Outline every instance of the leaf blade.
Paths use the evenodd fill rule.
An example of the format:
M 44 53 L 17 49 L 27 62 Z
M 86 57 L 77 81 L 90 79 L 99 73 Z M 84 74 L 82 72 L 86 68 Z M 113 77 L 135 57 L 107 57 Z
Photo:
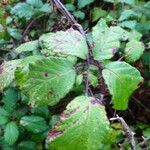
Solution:
M 30 64 L 29 67 L 29 76 L 22 87 L 23 91 L 30 99 L 29 103 L 33 106 L 42 105 L 47 105 L 53 106 L 71 90 L 75 81 L 75 78 L 76 74 L 72 64 L 68 61 L 65 59 L 63 59 L 51 57 L 46 59 L 47 58 L 38 61 L 33 64 Z M 38 94 L 41 93 L 40 95 Z
M 49 134 L 48 137 L 47 141 L 49 145 L 49 149 L 65 150 L 68 149 L 76 150 L 77 149 L 88 150 L 92 149 L 93 150 L 97 150 L 102 142 L 104 137 L 110 129 L 109 126 L 109 122 L 106 116 L 106 114 L 104 106 L 102 106 L 98 100 L 92 97 L 79 96 L 74 99 L 67 107 L 66 112 L 65 110 L 61 117 L 61 122 L 52 129 Z
M 12 121 L 13 122 L 9 122 L 6 126 L 4 133 L 4 139 L 6 142 L 7 143 L 10 145 L 12 145 L 17 141 L 19 134 L 19 132 L 18 127 L 16 123 Z
M 48 127 L 44 118 L 39 116 L 35 116 L 34 115 L 30 116 L 23 116 L 20 121 L 20 124 L 25 127 L 28 131 L 35 133 L 40 133 L 45 131 L 49 128 Z
M 138 88 L 138 85 L 143 79 L 140 74 L 138 70 L 125 62 L 113 62 L 106 65 L 106 68 L 102 71 L 102 75 L 107 85 L 111 95 L 112 95 L 113 107 L 118 110 L 123 110 L 127 109 L 129 96 Z
M 88 52 L 88 48 L 85 40 L 82 35 L 78 31 L 71 29 L 70 29 L 66 31 L 59 31 L 55 33 L 50 33 L 42 35 L 39 39 L 39 42 L 42 48 L 41 53 L 47 56 L 51 56 L 55 55 L 64 57 L 69 56 L 75 56 L 80 58 L 85 59 Z
M 128 36 L 127 32 L 120 27 L 119 26 L 115 27 L 108 27 L 105 20 L 101 19 L 93 29 L 92 34 L 94 43 L 93 54 L 95 59 L 101 61 L 112 58 L 117 51 L 119 50 L 120 46 L 120 40 L 125 40 L 129 37 Z
M 13 61 L 4 62 L 0 67 L 0 91 L 3 91 L 4 88 L 8 86 L 9 86 L 9 85 L 14 79 L 14 74 L 15 70 L 19 64 L 20 64 L 21 60 L 11 60 Z
M 36 41 L 32 41 L 21 44 L 20 46 L 15 49 L 15 52 L 18 54 L 22 53 L 20 52 L 32 51 L 37 50 L 39 46 L 38 40 L 34 40 Z
M 145 48 L 142 42 L 134 40 L 131 41 L 126 44 L 125 53 L 125 59 L 127 62 L 131 62 L 131 63 L 136 61 L 137 60 L 141 57 L 143 53 Z

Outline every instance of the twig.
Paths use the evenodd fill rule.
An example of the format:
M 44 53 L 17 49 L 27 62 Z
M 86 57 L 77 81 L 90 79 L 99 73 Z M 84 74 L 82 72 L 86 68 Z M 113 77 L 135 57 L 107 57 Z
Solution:
M 46 14 L 43 14 L 37 17 L 32 20 L 31 19 L 31 23 L 30 21 L 23 33 L 22 39 L 22 41 L 28 32 L 30 28 L 36 20 L 44 16 Z
M 131 50 L 131 48 L 126 52 L 127 53 L 123 55 L 123 56 L 118 59 L 118 61 L 122 61 L 123 58 L 127 56 L 128 56 L 128 55 Z
M 56 6 L 57 9 L 65 16 L 66 16 L 66 17 L 70 22 L 72 26 L 75 24 L 77 24 L 77 22 L 73 16 L 71 14 L 64 6 L 59 0 L 50 0 L 50 4 L 51 3 L 55 6 Z
M 146 138 L 142 136 L 143 141 L 136 146 L 136 147 L 140 146 L 142 146 L 140 147 L 145 146 L 145 149 L 143 150 L 148 150 L 148 144 L 149 146 L 148 142 L 149 143 L 148 141 L 150 140 L 150 136 Z
M 89 91 L 90 93 L 88 74 L 89 76 L 89 67 L 91 64 L 96 66 L 98 69 L 100 74 L 101 74 L 102 68 L 101 64 L 99 64 L 101 63 L 93 59 L 93 56 L 92 51 L 93 45 L 88 39 L 87 35 L 86 35 L 84 30 L 82 26 L 77 22 L 73 15 L 71 15 L 71 14 L 64 6 L 60 1 L 61 0 L 50 0 L 50 1 L 53 6 L 53 8 L 55 8 L 59 10 L 68 20 L 73 28 L 76 28 L 82 35 L 85 39 L 88 46 L 89 51 L 86 59 L 87 61 L 87 70 L 85 76 L 85 93 L 87 96 Z
M 37 19 L 33 19 L 27 26 L 23 33 L 22 39 L 25 37 L 29 29 L 35 21 Z
M 85 77 L 85 94 L 88 95 L 89 87 L 88 75 L 90 63 L 90 59 L 92 55 L 91 51 L 92 47 L 92 45 L 89 41 L 82 26 L 79 24 L 71 14 L 64 6 L 60 1 L 61 0 L 51 0 L 51 3 L 65 16 L 71 24 L 73 28 L 74 26 L 82 35 L 85 39 L 89 49 L 89 52 L 87 56 L 87 64 L 88 68 L 87 69 L 87 73 Z
M 127 137 L 129 140 L 131 145 L 131 149 L 134 150 L 136 150 L 136 145 L 134 137 L 134 134 L 129 127 L 123 118 L 118 116 L 117 114 L 117 117 L 113 118 L 110 118 L 111 121 L 118 120 L 121 124 Z

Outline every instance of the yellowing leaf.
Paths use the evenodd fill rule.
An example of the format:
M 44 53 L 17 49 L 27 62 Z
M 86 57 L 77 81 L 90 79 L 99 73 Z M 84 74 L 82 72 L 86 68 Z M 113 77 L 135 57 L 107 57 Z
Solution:
M 14 73 L 16 69 L 16 67 L 20 64 L 21 60 L 11 60 L 13 61 L 4 62 L 0 67 L 0 91 L 3 91 L 4 88 L 8 86 L 9 86 L 9 85 L 14 79 Z
M 59 100 L 65 96 L 71 89 L 72 88 L 75 81 L 75 76 L 76 74 L 72 64 L 66 59 L 54 58 L 53 56 L 52 58 L 44 59 L 38 61 L 33 64 L 30 64 L 29 67 L 29 72 L 28 77 L 25 82 L 22 86 L 22 88 L 21 88 L 26 95 L 29 96 L 30 100 L 29 103 L 33 106 L 49 104 L 51 106 L 55 105 Z
M 47 141 L 50 150 L 98 150 L 102 144 L 109 131 L 111 131 L 109 127 L 109 122 L 106 115 L 105 108 L 100 102 L 99 100 L 92 97 L 79 96 L 81 97 L 76 97 L 73 101 L 69 103 L 66 109 L 62 115 L 61 116 L 61 120 L 49 133 Z
M 59 31 L 55 33 L 49 33 L 42 35 L 39 39 L 40 44 L 42 48 L 41 53 L 47 56 L 51 56 L 55 55 L 64 57 L 71 56 L 75 56 L 84 59 L 86 58 L 88 52 L 88 48 L 86 42 L 84 38 L 80 33 L 79 31 L 71 29 L 70 29 L 66 31 Z

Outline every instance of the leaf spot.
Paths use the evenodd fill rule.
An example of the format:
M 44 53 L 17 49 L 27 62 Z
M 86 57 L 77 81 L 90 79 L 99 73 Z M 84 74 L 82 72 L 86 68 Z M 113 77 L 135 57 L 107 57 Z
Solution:
M 49 142 L 56 138 L 57 137 L 62 135 L 63 133 L 63 131 L 58 131 L 55 129 L 53 129 L 49 132 L 48 137 Z
M 50 97 L 54 94 L 53 93 L 50 89 L 48 92 L 48 95 L 46 96 Z
M 3 70 L 2 66 L 0 66 L 0 74 L 2 74 Z
M 48 77 L 49 73 L 48 75 L 48 72 L 45 72 L 44 75 L 46 77 Z
M 119 49 L 118 48 L 114 48 L 112 51 L 112 55 L 116 55 L 115 54 Z
M 64 120 L 75 113 L 79 108 L 80 107 L 78 107 L 74 109 L 68 113 L 62 113 L 61 116 L 61 120 Z
M 97 99 L 93 99 L 89 102 L 92 102 L 90 103 L 94 105 L 97 104 L 101 104 L 103 103 L 99 100 Z

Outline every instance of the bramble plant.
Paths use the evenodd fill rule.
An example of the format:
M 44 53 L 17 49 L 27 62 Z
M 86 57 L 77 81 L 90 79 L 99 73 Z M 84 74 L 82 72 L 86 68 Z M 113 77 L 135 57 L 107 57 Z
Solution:
M 141 34 L 134 29 L 124 29 L 125 21 L 129 15 L 138 16 L 133 12 L 125 10 L 119 18 L 120 24 L 116 25 L 108 25 L 106 19 L 100 19 L 90 32 L 86 33 L 80 25 L 59 0 L 51 0 L 52 6 L 60 11 L 67 18 L 71 25 L 70 29 L 53 32 L 43 33 L 38 39 L 24 43 L 17 47 L 13 52 L 19 56 L 26 53 L 35 53 L 32 55 L 9 61 L 4 61 L 0 67 L 0 91 L 3 92 L 8 87 L 12 85 L 20 89 L 20 97 L 24 97 L 24 101 L 28 101 L 28 104 L 33 110 L 42 107 L 41 111 L 48 119 L 48 106 L 53 107 L 65 98 L 68 93 L 75 92 L 73 100 L 67 105 L 66 109 L 60 116 L 60 120 L 55 122 L 48 134 L 49 127 L 43 117 L 35 115 L 25 116 L 26 112 L 23 111 L 18 118 L 20 119 L 19 123 L 27 129 L 35 134 L 42 133 L 47 135 L 46 145 L 47 149 L 54 150 L 95 150 L 102 149 L 107 150 L 112 148 L 111 146 L 115 144 L 118 136 L 123 131 L 117 131 L 111 126 L 105 110 L 105 96 L 109 93 L 111 97 L 110 105 L 113 109 L 122 111 L 127 109 L 130 97 L 140 86 L 144 80 L 137 68 L 133 64 L 143 55 L 145 48 L 144 44 L 141 40 Z M 12 87 L 5 91 L 4 104 L 4 108 L 0 106 L 0 125 L 6 125 L 4 135 L 5 142 L 12 146 L 16 142 L 19 136 L 19 127 L 15 121 L 9 121 L 10 118 L 16 118 L 17 109 L 20 107 L 16 106 L 19 99 L 15 88 Z M 43 4 L 42 2 L 37 5 L 34 1 L 28 0 L 27 3 L 21 3 L 17 5 L 12 9 L 12 13 L 17 15 L 20 18 L 24 18 L 28 20 L 35 16 L 38 18 L 45 13 L 50 13 L 49 7 L 49 3 Z M 78 5 L 82 8 L 94 1 L 79 1 Z M 28 144 L 35 147 L 31 140 L 20 143 L 27 148 Z M 130 140 L 132 149 L 135 149 L 135 143 Z M 98 94 L 95 94 L 94 87 L 98 87 Z M 22 6 L 29 12 L 25 13 L 23 9 L 19 10 Z M 93 20 L 97 20 L 102 17 L 95 16 Z M 119 52 L 119 60 L 114 58 Z M 92 12 L 94 13 L 99 10 L 96 9 Z M 13 98 L 8 96 L 13 94 Z M 131 140 L 135 140 L 133 136 Z

